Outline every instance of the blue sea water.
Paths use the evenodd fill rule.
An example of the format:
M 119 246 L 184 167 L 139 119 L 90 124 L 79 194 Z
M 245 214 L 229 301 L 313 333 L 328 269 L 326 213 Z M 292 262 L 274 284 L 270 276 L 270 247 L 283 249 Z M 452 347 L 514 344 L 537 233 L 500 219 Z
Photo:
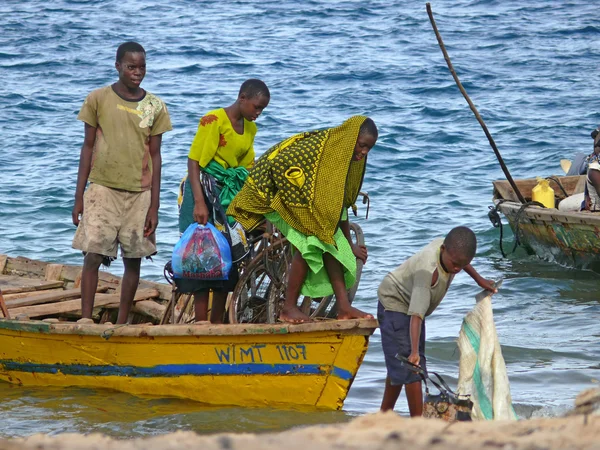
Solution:
M 75 117 L 87 93 L 115 81 L 114 56 L 117 45 L 126 40 L 138 40 L 147 50 L 148 71 L 143 87 L 161 97 L 168 105 L 174 127 L 163 139 L 163 172 L 157 258 L 143 265 L 144 278 L 161 281 L 162 268 L 178 238 L 176 192 L 186 168 L 186 156 L 200 117 L 208 110 L 231 104 L 243 79 L 261 77 L 271 87 L 271 103 L 259 120 L 255 148 L 258 154 L 295 132 L 339 124 L 352 114 L 368 114 L 379 125 L 380 139 L 369 157 L 364 187 L 373 199 L 369 219 L 356 218 L 365 231 L 369 255 L 355 304 L 371 313 L 376 311 L 376 288 L 384 275 L 421 247 L 459 224 L 474 228 L 480 245 L 474 265 L 485 277 L 505 279 L 501 292 L 493 299 L 496 324 L 508 369 L 515 409 L 521 417 L 559 415 L 571 405 L 576 394 L 600 377 L 600 308 L 598 275 L 541 261 L 520 251 L 504 260 L 498 249 L 498 232 L 487 219 L 487 206 L 491 204 L 492 180 L 504 177 L 483 133 L 452 80 L 436 42 L 422 1 L 260 1 L 56 0 L 51 2 L 4 0 L 0 10 L 0 253 L 79 265 L 82 256 L 70 246 L 74 230 L 70 217 L 84 126 Z M 459 76 L 487 123 L 514 178 L 560 174 L 559 160 L 591 149 L 590 131 L 600 122 L 597 85 L 600 54 L 596 4 L 587 1 L 441 0 L 432 3 L 438 25 Z M 102 432 L 123 438 L 184 429 L 202 432 L 280 429 L 301 424 L 335 422 L 379 409 L 385 375 L 379 336 L 376 332 L 342 412 L 246 410 L 234 408 L 210 408 L 180 400 L 139 398 L 120 393 L 77 389 L 25 389 L 0 382 L 0 436 L 23 436 L 38 432 Z M 458 275 L 442 305 L 427 321 L 429 366 L 455 380 L 458 373 L 456 339 L 464 315 L 472 307 L 478 288 L 466 274 Z M 406 415 L 406 401 L 402 396 L 397 409 Z M 110 270 L 119 275 L 123 267 L 117 263 Z

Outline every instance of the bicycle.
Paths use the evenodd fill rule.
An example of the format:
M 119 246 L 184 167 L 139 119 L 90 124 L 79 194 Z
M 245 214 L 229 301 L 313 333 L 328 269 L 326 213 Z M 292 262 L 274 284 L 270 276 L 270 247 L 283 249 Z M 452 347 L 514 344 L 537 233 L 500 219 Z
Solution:
M 282 307 L 292 255 L 292 248 L 286 238 L 269 223 L 266 231 L 258 238 L 261 243 L 259 250 L 255 252 L 243 270 L 235 289 L 229 307 L 229 323 L 275 323 L 278 319 Z M 304 297 L 300 309 L 312 318 L 335 318 L 337 314 L 334 294 L 323 298 L 314 298 Z M 351 304 L 356 293 L 362 272 L 363 262 L 358 259 L 355 285 L 348 291 L 348 297 Z M 361 228 L 358 224 L 351 222 L 350 229 L 356 244 L 364 245 L 364 236 Z M 363 204 L 367 204 L 367 218 L 370 205 L 369 194 L 361 192 L 363 199 Z
M 249 252 L 238 264 L 240 276 L 233 292 L 227 300 L 226 313 L 230 323 L 276 323 L 280 313 L 292 257 L 292 246 L 276 227 L 265 220 L 264 225 L 249 233 L 247 237 Z M 160 323 L 190 323 L 194 321 L 192 294 L 179 292 L 173 280 L 172 272 L 168 262 L 165 268 L 165 278 L 173 286 L 172 297 L 168 304 Z M 335 318 L 337 313 L 334 294 L 323 298 L 314 298 L 304 297 L 300 308 L 312 318 Z M 359 284 L 363 266 L 362 261 L 358 260 L 355 285 L 348 291 L 348 300 L 352 303 Z M 362 230 L 358 224 L 351 222 L 350 229 L 356 244 L 364 245 L 364 238 Z M 363 204 L 367 204 L 367 218 L 370 206 L 369 194 L 361 192 Z

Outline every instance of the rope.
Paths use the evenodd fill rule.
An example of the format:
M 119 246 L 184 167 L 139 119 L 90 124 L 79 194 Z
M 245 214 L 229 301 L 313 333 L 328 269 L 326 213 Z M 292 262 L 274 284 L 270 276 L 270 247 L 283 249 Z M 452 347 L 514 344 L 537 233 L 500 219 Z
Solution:
M 565 198 L 569 197 L 564 187 L 560 181 L 556 176 L 550 176 L 546 178 L 546 180 L 550 180 L 555 182 L 559 187 L 563 193 L 565 197 Z
M 500 236 L 499 247 L 502 255 L 505 259 L 507 256 L 503 248 L 503 227 L 501 218 L 498 212 L 500 205 L 506 201 L 501 199 L 495 206 L 489 206 L 488 216 L 493 226 L 500 229 Z M 515 222 L 516 222 L 514 235 L 515 239 L 512 249 L 508 255 L 513 254 L 521 243 L 519 238 L 520 232 L 520 224 L 523 213 L 528 206 L 539 206 L 545 209 L 545 206 L 539 202 L 535 201 L 530 201 L 521 205 L 515 216 Z

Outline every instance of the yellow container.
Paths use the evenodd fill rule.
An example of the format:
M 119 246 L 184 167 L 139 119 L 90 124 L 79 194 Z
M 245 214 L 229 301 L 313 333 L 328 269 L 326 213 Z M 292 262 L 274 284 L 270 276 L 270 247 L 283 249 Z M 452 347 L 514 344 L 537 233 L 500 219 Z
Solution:
M 541 178 L 537 178 L 538 183 L 532 190 L 532 200 L 538 202 L 542 204 L 547 208 L 555 208 L 555 200 L 554 191 L 549 185 L 549 181 Z

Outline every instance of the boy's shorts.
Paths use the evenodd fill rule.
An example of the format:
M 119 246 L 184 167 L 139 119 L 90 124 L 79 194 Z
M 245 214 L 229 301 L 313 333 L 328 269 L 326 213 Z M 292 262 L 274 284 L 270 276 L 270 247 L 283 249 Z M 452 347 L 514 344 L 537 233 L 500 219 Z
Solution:
M 382 345 L 387 370 L 391 385 L 402 385 L 422 381 L 421 376 L 412 371 L 409 366 L 396 358 L 396 353 L 406 357 L 411 354 L 410 322 L 411 316 L 400 312 L 385 310 L 381 302 L 378 302 L 378 312 L 377 316 L 380 328 Z M 423 321 L 420 337 L 419 348 L 420 361 L 419 365 L 427 372 L 426 366 L 425 349 L 425 321 Z
M 84 211 L 73 240 L 72 247 L 81 250 L 86 253 L 95 253 L 111 258 L 117 258 L 117 246 L 121 245 L 121 253 L 123 258 L 141 258 L 156 254 L 156 248 L 155 233 L 144 238 L 144 227 L 151 200 L 151 191 L 133 192 L 114 189 L 91 182 L 84 194 Z

